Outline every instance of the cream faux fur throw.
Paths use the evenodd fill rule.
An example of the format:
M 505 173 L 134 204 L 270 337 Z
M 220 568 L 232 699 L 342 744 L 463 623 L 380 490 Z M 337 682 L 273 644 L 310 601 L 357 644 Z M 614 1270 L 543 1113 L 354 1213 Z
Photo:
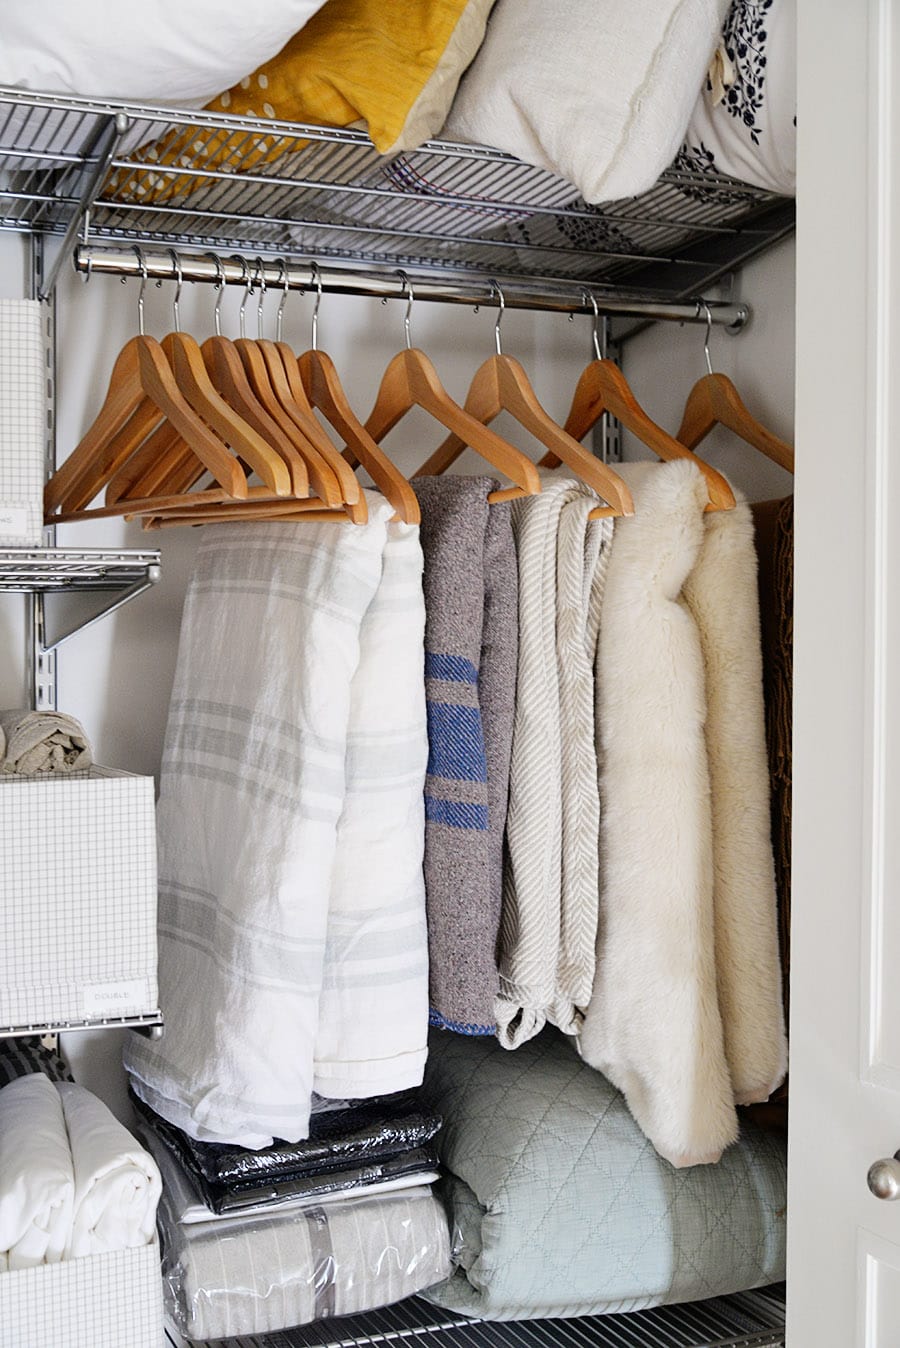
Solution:
M 601 766 L 601 886 L 595 981 L 579 1042 L 581 1054 L 622 1090 L 636 1119 L 661 1155 L 677 1166 L 714 1162 L 738 1134 L 734 1100 L 772 1089 L 784 1071 L 784 1025 L 770 999 L 779 977 L 769 821 L 757 803 L 767 790 L 752 526 L 745 502 L 726 514 L 703 515 L 706 488 L 696 467 L 683 462 L 621 466 L 635 499 L 635 517 L 617 522 L 609 562 L 597 658 L 598 747 Z M 735 652 L 749 642 L 756 655 Z

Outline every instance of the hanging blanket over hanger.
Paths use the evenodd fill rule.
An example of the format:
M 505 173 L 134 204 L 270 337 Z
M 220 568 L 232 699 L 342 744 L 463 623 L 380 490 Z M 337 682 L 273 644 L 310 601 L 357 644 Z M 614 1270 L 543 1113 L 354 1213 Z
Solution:
M 517 597 L 516 564 L 508 504 L 488 505 L 487 496 L 498 484 L 487 477 L 451 476 L 413 479 L 421 509 L 426 605 L 426 683 L 429 731 L 425 864 L 430 953 L 431 1023 L 466 1034 L 494 1033 L 494 1000 L 499 984 L 496 957 L 502 890 L 502 863 L 516 679 Z
M 636 1119 L 662 1155 L 677 1166 L 713 1162 L 738 1134 L 733 1100 L 772 1089 L 783 1073 L 785 1054 L 767 806 L 767 783 L 752 526 L 743 500 L 734 511 L 704 515 L 705 486 L 693 464 L 625 464 L 622 471 L 635 497 L 636 516 L 618 523 L 611 554 L 598 653 L 598 721 L 602 757 L 601 904 L 594 988 L 580 1039 L 581 1055 L 622 1089 Z
M 725 1048 L 736 1104 L 764 1102 L 784 1078 L 787 1064 L 774 865 L 770 823 L 770 784 L 767 754 L 757 567 L 752 514 L 740 491 L 735 491 L 736 508 L 704 516 L 704 537 L 699 557 L 684 587 L 684 598 L 697 625 L 704 662 L 707 709 L 705 731 L 711 788 L 716 972 Z
M 376 493 L 368 493 L 369 523 L 227 524 L 207 530 L 187 593 L 163 762 L 158 812 L 160 847 L 160 994 L 167 1018 L 166 1035 L 156 1043 L 132 1036 L 125 1052 L 135 1091 L 157 1112 L 195 1137 L 256 1147 L 307 1136 L 311 1093 L 363 1098 L 419 1085 L 426 1053 L 427 961 L 422 860 L 424 825 L 422 799 L 427 750 L 422 662 L 424 618 L 418 528 L 389 522 L 392 508 Z
M 610 520 L 587 521 L 598 498 L 580 482 L 546 475 L 541 494 L 514 502 L 513 517 L 519 568 L 519 657 L 507 827 L 507 858 L 500 951 L 501 988 L 495 1005 L 499 1040 L 513 1049 L 537 1033 L 548 1019 L 570 1034 L 576 1032 L 592 988 L 597 920 L 599 799 L 594 734 L 594 661 L 612 526 Z

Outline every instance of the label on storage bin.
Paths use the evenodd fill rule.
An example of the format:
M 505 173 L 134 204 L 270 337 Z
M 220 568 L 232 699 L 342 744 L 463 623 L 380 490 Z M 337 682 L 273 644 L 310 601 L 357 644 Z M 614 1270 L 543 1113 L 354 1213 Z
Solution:
M 23 506 L 10 505 L 0 502 L 0 535 L 5 537 L 28 538 L 31 532 L 29 525 L 29 513 L 27 508 Z
M 83 1005 L 83 1013 L 86 1018 L 124 1016 L 141 1013 L 148 1010 L 146 1006 L 147 992 L 146 979 L 106 983 L 88 984 L 82 989 Z

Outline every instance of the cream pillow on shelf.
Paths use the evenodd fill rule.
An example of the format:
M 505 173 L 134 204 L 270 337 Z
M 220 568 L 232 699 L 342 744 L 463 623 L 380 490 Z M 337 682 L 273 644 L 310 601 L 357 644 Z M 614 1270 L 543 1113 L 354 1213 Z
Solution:
M 448 138 L 494 146 L 573 183 L 591 205 L 648 191 L 677 153 L 719 37 L 728 0 L 498 0 L 479 54 L 461 83 L 443 133 Z

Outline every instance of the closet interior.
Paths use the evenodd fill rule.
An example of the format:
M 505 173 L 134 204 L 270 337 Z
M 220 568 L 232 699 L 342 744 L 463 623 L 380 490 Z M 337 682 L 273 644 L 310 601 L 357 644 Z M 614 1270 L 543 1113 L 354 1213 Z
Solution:
M 361 131 L 0 88 L 0 229 L 27 236 L 31 297 L 40 301 L 47 355 L 48 423 L 45 546 L 0 548 L 0 591 L 26 594 L 25 659 L 31 707 L 51 711 L 58 703 L 57 652 L 68 640 L 156 585 L 165 572 L 165 544 L 182 526 L 232 518 L 320 521 L 340 509 L 352 520 L 361 498 L 354 469 L 360 462 L 403 521 L 419 510 L 405 477 L 371 450 L 399 417 L 399 400 L 383 407 L 358 434 L 321 370 L 317 385 L 309 371 L 329 350 L 315 323 L 341 295 L 385 300 L 393 320 L 399 363 L 415 355 L 418 316 L 433 304 L 482 308 L 496 324 L 496 359 L 471 407 L 480 422 L 513 406 L 540 439 L 541 418 L 518 379 L 515 344 L 500 323 L 505 310 L 574 317 L 585 333 L 585 387 L 566 427 L 578 441 L 591 432 L 596 459 L 585 471 L 605 504 L 598 516 L 627 517 L 634 509 L 627 482 L 616 473 L 627 437 L 663 458 L 697 449 L 711 507 L 728 508 L 729 483 L 703 460 L 703 441 L 715 424 L 727 426 L 747 444 L 790 471 L 791 447 L 755 420 L 732 381 L 714 370 L 716 350 L 751 321 L 754 296 L 728 297 L 736 274 L 793 233 L 793 202 L 763 189 L 684 165 L 667 170 L 650 192 L 608 205 L 575 203 L 559 178 L 495 150 L 436 140 L 385 160 Z M 315 435 L 309 455 L 256 461 L 250 438 L 226 463 L 200 453 L 185 422 L 169 438 L 172 468 L 154 477 L 139 449 L 115 437 L 142 398 L 157 397 L 146 426 L 159 426 L 169 405 L 153 380 L 149 338 L 116 385 L 129 410 L 85 449 L 55 443 L 53 412 L 64 313 L 55 311 L 60 276 L 72 267 L 89 290 L 104 278 L 122 278 L 121 304 L 133 318 L 132 333 L 144 336 L 144 298 L 156 286 L 174 307 L 172 337 L 194 342 L 189 328 L 179 335 L 178 299 L 186 285 L 220 334 L 220 305 L 228 292 L 231 347 L 246 337 L 246 373 L 258 357 L 273 378 L 298 380 L 350 448 L 333 466 Z M 447 1348 L 564 1345 L 568 1348 L 764 1348 L 784 1344 L 784 1291 L 778 1287 L 649 1309 L 563 1319 L 506 1322 L 459 1314 L 415 1297 L 362 1315 L 318 1320 L 297 1329 L 205 1341 L 224 1348 L 269 1348 L 408 1343 Z M 657 323 L 653 340 L 689 347 L 697 380 L 679 430 L 669 435 L 627 401 L 628 352 Z M 133 1027 L 159 1035 L 163 1016 L 154 1002 L 127 1016 L 69 1007 L 55 1014 L 16 1015 L 0 1036 Z M 312 328 L 308 352 L 291 368 L 277 362 L 282 320 L 296 305 Z M 448 467 L 463 444 L 464 421 L 449 419 L 427 445 L 433 472 Z M 151 547 L 92 546 L 92 527 L 109 530 L 120 516 L 144 527 Z M 515 484 L 506 497 L 529 494 L 531 477 L 505 458 L 499 468 Z M 543 468 L 557 465 L 567 446 L 544 427 Z M 481 321 L 471 367 L 491 357 L 495 334 Z M 240 340 L 231 321 L 241 294 Z M 186 1343 L 170 1325 L 168 1343 Z M 485 433 L 484 458 L 497 450 Z

